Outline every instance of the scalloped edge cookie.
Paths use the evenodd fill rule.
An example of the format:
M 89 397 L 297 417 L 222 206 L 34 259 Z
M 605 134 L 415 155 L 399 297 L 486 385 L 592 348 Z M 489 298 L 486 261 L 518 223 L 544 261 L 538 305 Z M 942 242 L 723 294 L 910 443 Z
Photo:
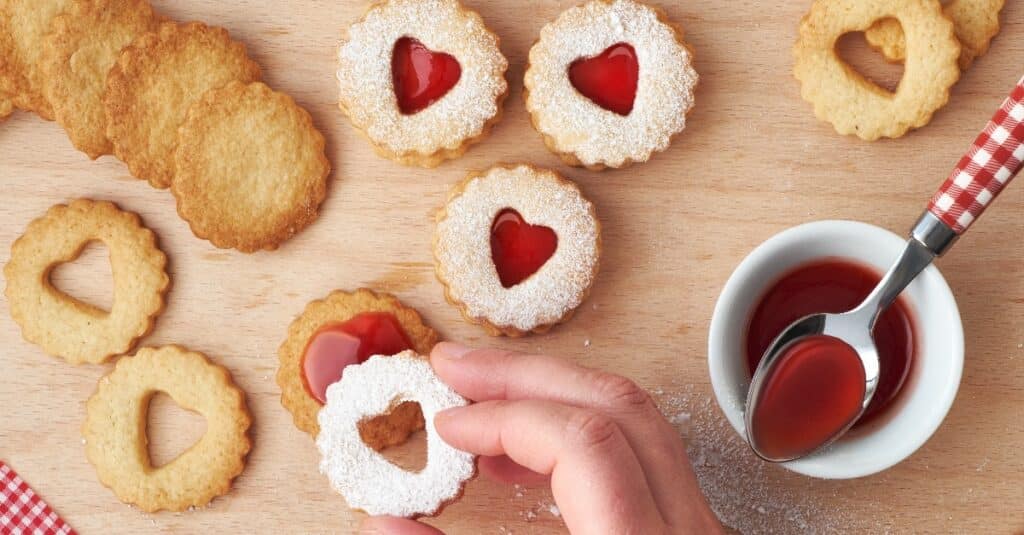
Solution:
M 112 202 L 78 199 L 69 204 L 52 206 L 45 215 L 31 222 L 22 236 L 12 244 L 10 261 L 4 266 L 5 291 L 12 317 L 20 327 L 24 339 L 39 346 L 46 352 L 74 364 L 103 362 L 112 356 L 126 353 L 153 328 L 156 318 L 165 306 L 165 295 L 170 283 L 166 270 L 167 256 L 157 247 L 155 233 L 143 226 L 138 215 L 120 209 Z M 49 281 L 50 272 L 57 265 L 75 260 L 88 243 L 101 240 L 107 247 L 110 255 L 114 290 L 112 306 L 109 312 L 82 302 L 56 289 Z
M 212 499 L 230 492 L 233 480 L 243 472 L 252 443 L 248 432 L 253 421 L 243 393 L 225 367 L 215 364 L 206 355 L 172 345 L 155 348 L 142 348 L 135 355 L 121 358 L 111 372 L 100 379 L 94 394 L 86 401 L 86 417 L 82 427 L 86 456 L 95 469 L 100 482 L 112 490 L 118 498 L 147 512 L 162 510 L 177 511 L 207 505 Z M 156 392 L 164 392 L 183 408 L 199 413 L 206 419 L 207 431 L 199 441 L 176 458 L 160 467 L 153 467 L 150 461 L 146 426 L 149 401 Z
M 178 213 L 189 225 L 194 235 L 221 248 L 233 248 L 243 252 L 274 249 L 317 219 L 319 206 L 326 197 L 326 181 L 332 167 L 325 153 L 325 139 L 313 124 L 311 116 L 288 95 L 274 91 L 261 82 L 246 83 L 232 82 L 221 88 L 209 91 L 190 108 L 178 131 L 179 142 L 175 154 L 175 173 L 171 185 Z
M 302 376 L 302 358 L 309 340 L 322 326 L 332 323 L 343 322 L 363 312 L 387 312 L 393 314 L 408 337 L 415 351 L 422 354 L 428 354 L 439 338 L 438 334 L 424 322 L 420 314 L 391 294 L 361 288 L 353 292 L 338 290 L 332 291 L 327 297 L 310 302 L 299 316 L 289 325 L 286 338 L 278 350 L 279 364 L 276 380 L 281 389 L 281 404 L 291 413 L 296 427 L 314 437 L 320 434 L 316 416 L 322 406 L 309 394 Z M 401 412 L 390 425 L 386 418 L 363 432 L 363 438 L 372 447 L 377 450 L 404 442 L 410 432 L 422 427 L 423 423 L 419 410 L 412 413 Z

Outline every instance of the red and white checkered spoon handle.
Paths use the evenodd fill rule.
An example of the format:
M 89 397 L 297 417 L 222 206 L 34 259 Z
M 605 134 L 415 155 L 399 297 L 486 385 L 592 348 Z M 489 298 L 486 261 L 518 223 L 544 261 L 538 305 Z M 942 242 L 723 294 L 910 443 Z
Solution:
M 1011 93 L 931 200 L 928 210 L 959 235 L 963 234 L 1000 192 L 1024 166 L 1024 78 L 1022 78 Z

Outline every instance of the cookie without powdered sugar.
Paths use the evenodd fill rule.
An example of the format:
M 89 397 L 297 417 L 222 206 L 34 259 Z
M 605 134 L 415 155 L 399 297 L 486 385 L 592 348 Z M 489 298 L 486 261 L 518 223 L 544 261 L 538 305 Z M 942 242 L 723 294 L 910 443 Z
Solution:
M 305 375 L 305 358 L 312 341 L 322 330 L 341 325 L 366 314 L 386 314 L 393 318 L 412 349 L 421 354 L 428 354 L 438 340 L 438 333 L 425 324 L 417 310 L 405 305 L 392 295 L 363 288 L 354 292 L 334 291 L 324 298 L 310 302 L 299 316 L 289 325 L 286 338 L 278 350 L 279 366 L 276 378 L 281 390 L 281 403 L 291 414 L 296 427 L 314 437 L 318 436 L 320 429 L 316 418 L 323 405 L 310 391 L 310 387 Z M 377 451 L 404 442 L 411 433 L 423 427 L 423 419 L 418 407 L 410 405 L 399 409 L 388 415 L 367 422 L 359 428 L 364 441 Z M 338 372 L 343 373 L 346 366 Z
M 48 353 L 74 364 L 88 363 L 97 364 L 128 351 L 152 329 L 156 317 L 163 309 L 170 280 L 166 271 L 166 255 L 157 247 L 154 233 L 143 226 L 138 215 L 121 210 L 111 202 L 77 199 L 66 205 L 57 205 L 29 224 L 24 233 L 12 244 L 10 258 L 3 271 L 6 282 L 5 292 L 12 317 L 21 328 L 23 337 Z M 52 267 L 76 259 L 87 244 L 94 241 L 100 241 L 108 248 L 113 279 L 113 302 L 109 311 L 82 302 L 56 289 L 49 280 Z
M 326 195 L 326 181 L 331 168 L 325 153 L 325 139 L 313 125 L 311 116 L 288 95 L 274 91 L 261 82 L 232 82 L 222 88 L 211 90 L 192 106 L 179 129 L 179 141 L 175 154 L 175 173 L 171 185 L 179 215 L 187 222 L 195 235 L 221 248 L 233 248 L 243 252 L 275 249 L 283 242 L 310 225 L 319 215 L 319 207 Z
M 116 156 L 127 164 L 133 176 L 146 180 L 155 188 L 168 188 L 174 175 L 174 152 L 178 142 L 178 128 L 183 122 L 190 107 L 209 90 L 222 87 L 233 81 L 249 82 L 260 80 L 261 74 L 259 66 L 247 57 L 244 44 L 231 40 L 227 30 L 195 22 L 185 23 L 165 22 L 155 31 L 141 35 L 125 48 L 108 74 L 104 102 L 108 134 Z
M 55 119 L 65 130 L 74 146 L 93 159 L 112 152 L 113 148 L 107 136 L 107 123 L 103 103 L 107 74 L 119 56 L 122 49 L 138 36 L 156 29 L 159 22 L 147 0 L 76 0 L 68 10 L 54 19 L 50 32 L 44 40 L 41 67 L 43 74 L 43 93 L 53 108 Z
M 100 379 L 95 392 L 86 403 L 86 417 L 82 427 L 86 456 L 96 470 L 98 478 L 122 500 L 147 512 L 162 510 L 179 511 L 202 506 L 231 489 L 232 481 L 244 470 L 246 457 L 252 446 L 248 432 L 252 421 L 243 390 L 237 387 L 227 369 L 211 362 L 205 355 L 176 346 L 140 349 L 137 354 L 120 359 L 109 374 Z M 156 392 L 164 392 L 182 408 L 199 413 L 206 419 L 207 430 L 197 443 L 168 463 L 158 467 L 151 465 L 146 427 L 149 402 Z
M 44 38 L 50 30 L 53 20 L 72 5 L 73 0 L 0 0 L 0 92 L 9 95 L 15 107 L 36 113 L 46 120 L 53 120 L 53 110 L 43 93 L 43 73 L 40 67 Z

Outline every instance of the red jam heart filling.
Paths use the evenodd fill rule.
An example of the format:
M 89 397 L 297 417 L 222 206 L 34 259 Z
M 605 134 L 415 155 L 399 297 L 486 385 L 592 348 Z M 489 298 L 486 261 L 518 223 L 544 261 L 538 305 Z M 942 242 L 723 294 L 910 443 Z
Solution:
M 551 228 L 526 223 L 518 212 L 507 207 L 495 217 L 491 230 L 491 245 L 492 259 L 503 287 L 509 288 L 518 284 L 532 275 L 542 267 L 554 253 L 557 247 L 557 236 Z
M 412 348 L 411 343 L 398 321 L 392 314 L 384 312 L 368 312 L 359 314 L 344 322 L 328 324 L 321 328 L 312 336 L 305 349 L 302 362 L 302 370 L 306 386 L 310 394 L 322 404 L 326 402 L 326 390 L 332 384 L 339 381 L 346 366 L 363 362 L 373 355 L 393 355 Z
M 569 77 L 572 84 L 580 93 L 603 108 L 623 116 L 629 115 L 633 108 L 638 83 L 639 65 L 634 48 L 626 43 L 616 43 L 597 56 L 577 59 L 569 67 Z
M 447 94 L 459 81 L 461 74 L 461 67 L 457 60 L 449 54 L 433 52 L 419 41 L 410 37 L 402 37 L 395 43 L 392 58 L 392 70 L 393 86 L 401 113 L 408 115 L 414 114 L 424 109 Z

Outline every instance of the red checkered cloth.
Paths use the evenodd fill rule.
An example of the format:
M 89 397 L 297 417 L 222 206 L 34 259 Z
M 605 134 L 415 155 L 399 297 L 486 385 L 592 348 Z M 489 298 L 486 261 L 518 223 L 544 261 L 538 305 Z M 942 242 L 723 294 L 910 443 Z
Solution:
M 962 234 L 979 217 L 986 207 L 1022 168 L 1024 160 L 1024 77 L 1009 96 L 935 195 L 929 206 L 931 213 L 938 217 L 958 234 Z
M 56 535 L 75 534 L 76 532 L 57 515 L 9 466 L 0 460 L 0 535 Z

